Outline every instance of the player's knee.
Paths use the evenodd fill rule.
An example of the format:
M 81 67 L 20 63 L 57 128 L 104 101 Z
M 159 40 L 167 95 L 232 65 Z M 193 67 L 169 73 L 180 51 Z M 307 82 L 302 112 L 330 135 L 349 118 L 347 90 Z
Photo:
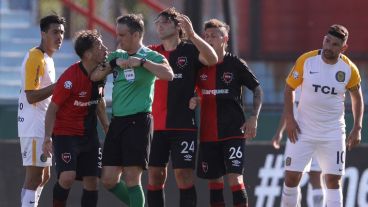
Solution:
M 108 177 L 102 177 L 101 180 L 102 184 L 104 187 L 105 188 L 109 190 L 110 189 L 114 188 L 118 182 L 118 180 Z
M 149 176 L 149 184 L 154 185 L 161 185 L 165 183 L 166 177 L 167 176 L 166 171 L 165 169 L 158 168 L 152 167 L 154 168 L 149 168 L 148 172 Z
M 332 189 L 337 189 L 341 187 L 341 177 L 340 175 L 336 175 L 326 174 L 325 177 L 325 181 L 327 188 Z
M 231 173 L 229 174 L 228 175 L 228 181 L 230 186 L 234 186 L 237 185 L 242 184 L 244 183 L 243 179 L 243 175 L 239 174 Z
M 72 188 L 71 187 L 74 182 L 76 178 L 76 176 L 75 172 L 63 172 L 61 173 L 60 174 L 59 179 L 58 181 L 61 186 L 66 189 Z
M 178 182 L 191 183 L 193 182 L 193 171 L 190 169 L 176 169 L 175 171 L 175 175 Z
M 285 181 L 284 181 L 286 185 L 286 186 L 290 187 L 294 187 L 298 186 L 301 178 L 302 174 L 301 172 L 296 172 L 286 171 L 285 174 Z

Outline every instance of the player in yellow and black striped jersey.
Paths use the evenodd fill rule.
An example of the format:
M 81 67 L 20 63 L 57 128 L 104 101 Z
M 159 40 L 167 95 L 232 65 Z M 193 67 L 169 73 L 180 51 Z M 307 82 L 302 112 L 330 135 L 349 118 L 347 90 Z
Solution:
M 41 44 L 37 47 L 30 49 L 23 60 L 21 74 L 21 88 L 19 96 L 18 117 L 18 135 L 20 138 L 21 150 L 23 161 L 23 166 L 25 166 L 26 174 L 21 196 L 22 207 L 37 206 L 39 197 L 43 187 L 49 179 L 49 171 L 51 164 L 51 158 L 46 158 L 42 152 L 42 145 L 44 137 L 44 131 L 45 113 L 50 102 L 55 80 L 55 68 L 52 56 L 60 47 L 62 43 L 64 35 L 64 18 L 56 15 L 50 15 L 41 19 L 40 23 L 41 35 Z
M 350 149 L 360 143 L 361 137 L 362 119 L 364 107 L 360 83 L 361 79 L 357 67 L 346 56 L 342 54 L 347 48 L 348 31 L 343 25 L 332 25 L 325 36 L 323 42 L 322 50 L 316 50 L 306 53 L 299 57 L 286 80 L 285 95 L 285 105 L 284 114 L 286 121 L 286 127 L 289 139 L 291 143 L 286 150 L 285 155 L 285 180 L 282 197 L 282 206 L 296 206 L 299 195 L 298 187 L 302 173 L 306 165 L 311 159 L 314 154 L 325 176 L 326 190 L 326 205 L 335 207 L 342 206 L 341 176 L 344 174 L 346 149 L 345 142 L 346 137 L 345 133 L 344 104 L 346 91 L 349 91 L 352 102 L 352 109 L 354 117 L 354 126 L 347 139 L 347 147 Z M 295 119 L 293 113 L 294 91 L 296 87 L 301 87 L 301 95 L 297 111 L 299 116 Z

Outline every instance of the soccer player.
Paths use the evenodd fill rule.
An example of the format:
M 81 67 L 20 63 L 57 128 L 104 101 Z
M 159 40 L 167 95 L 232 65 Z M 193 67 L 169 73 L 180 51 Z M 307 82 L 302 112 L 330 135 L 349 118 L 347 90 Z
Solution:
M 75 180 L 83 180 L 83 191 L 81 202 L 81 207 L 93 207 L 97 205 L 98 195 L 98 177 L 100 176 L 102 164 L 101 162 L 102 156 L 97 130 L 97 115 L 106 133 L 109 124 L 107 116 L 105 112 L 105 104 L 103 97 L 104 81 L 96 82 L 91 81 L 89 77 L 92 72 L 100 63 L 104 61 L 107 54 L 107 49 L 103 44 L 101 37 L 95 30 L 84 30 L 77 33 L 74 44 L 75 50 L 81 61 L 70 66 L 61 76 L 57 82 L 53 94 L 52 101 L 47 110 L 45 122 L 45 137 L 43 149 L 46 156 L 50 157 L 53 151 L 56 164 L 56 171 L 58 176 L 58 180 L 54 186 L 53 191 L 53 207 L 65 207 L 70 189 Z
M 91 78 L 97 80 L 104 78 L 111 72 L 114 76 L 114 84 L 112 98 L 112 114 L 113 116 L 104 145 L 102 179 L 103 185 L 123 202 L 132 207 L 143 207 L 145 202 L 144 193 L 141 184 L 141 179 L 142 171 L 147 168 L 150 144 L 152 137 L 153 130 L 152 115 L 151 116 L 154 88 L 154 84 L 156 77 L 163 80 L 173 80 L 173 72 L 167 60 L 160 54 L 144 46 L 142 42 L 144 31 L 144 26 L 142 15 L 133 14 L 117 17 L 116 33 L 119 45 L 122 50 L 118 50 L 108 55 L 107 64 L 103 67 L 99 67 L 93 74 Z M 121 180 L 122 172 L 125 179 Z
M 44 127 L 46 110 L 51 100 L 51 95 L 54 88 L 55 76 L 55 69 L 52 57 L 55 52 L 61 47 L 64 35 L 64 26 L 65 22 L 64 18 L 56 15 L 44 16 L 40 21 L 41 37 L 41 44 L 37 47 L 30 49 L 23 60 L 21 74 L 21 88 L 19 97 L 18 116 L 18 134 L 20 141 L 22 158 L 26 171 L 25 178 L 21 194 L 21 202 L 23 207 L 30 207 L 37 206 L 43 188 L 49 179 L 50 175 L 51 158 L 46 158 L 42 153 L 42 146 L 44 134 Z
M 341 185 L 341 176 L 344 174 L 346 149 L 345 142 L 346 137 L 345 132 L 344 106 L 345 92 L 349 91 L 351 99 L 354 122 L 352 130 L 349 135 L 347 141 L 347 146 L 349 150 L 361 142 L 362 119 L 364 108 L 362 94 L 360 86 L 361 80 L 358 69 L 343 53 L 347 49 L 348 31 L 344 26 L 335 24 L 331 26 L 324 37 L 321 50 L 315 50 L 304 54 L 298 58 L 294 66 L 286 80 L 284 114 L 286 121 L 286 127 L 289 139 L 292 144 L 289 145 L 285 153 L 285 178 L 282 196 L 282 206 L 296 206 L 299 195 L 299 182 L 306 165 L 314 155 L 319 163 L 325 178 L 326 190 L 326 201 L 327 207 L 333 207 L 342 206 L 343 199 Z M 294 90 L 298 87 L 302 88 L 298 109 L 297 119 L 295 119 L 293 110 L 294 94 Z
M 227 44 L 229 39 L 229 26 L 222 22 L 216 19 L 212 19 L 204 23 L 204 39 L 213 47 L 217 54 L 218 58 L 218 63 L 212 66 L 203 68 L 199 71 L 197 78 L 198 93 L 200 97 L 200 105 L 201 109 L 200 120 L 200 143 L 198 155 L 197 174 L 200 178 L 208 179 L 210 191 L 210 205 L 213 207 L 225 206 L 223 195 L 224 181 L 223 176 L 226 175 L 233 194 L 233 206 L 240 207 L 248 206 L 248 202 L 243 178 L 244 166 L 245 138 L 252 138 L 256 136 L 257 122 L 262 102 L 262 90 L 258 81 L 247 65 L 244 60 L 226 51 Z M 253 92 L 253 106 L 250 117 L 246 120 L 244 114 L 242 103 L 242 89 L 243 85 Z
M 313 207 L 324 207 L 324 199 L 322 187 L 321 182 L 322 177 L 321 176 L 321 169 L 315 157 L 313 157 L 311 161 L 310 167 L 305 171 L 308 172 L 309 177 L 309 181 L 312 187 L 312 195 Z M 274 148 L 277 149 L 281 148 L 280 147 L 280 143 L 282 139 L 286 124 L 284 117 L 285 116 L 281 116 L 280 122 L 276 132 L 272 139 L 272 143 Z M 301 92 L 300 88 L 299 88 L 295 90 L 295 94 L 294 111 L 296 111 L 298 103 L 299 103 L 300 93 Z M 286 148 L 291 144 L 289 140 L 288 139 L 286 146 Z M 297 113 L 293 114 L 297 117 Z M 298 200 L 301 201 L 301 199 Z M 300 203 L 297 204 L 300 205 Z
M 195 120 L 195 114 L 193 110 L 189 109 L 188 104 L 190 98 L 194 96 L 196 75 L 199 69 L 205 65 L 213 65 L 217 63 L 217 55 L 210 45 L 205 42 L 202 38 L 193 31 L 192 25 L 188 17 L 176 11 L 175 8 L 168 8 L 160 13 L 155 20 L 156 31 L 163 44 L 150 46 L 150 48 L 163 54 L 169 62 L 174 72 L 174 81 L 156 80 L 155 85 L 155 90 L 152 113 L 154 120 L 154 133 L 151 147 L 148 172 L 149 178 L 149 182 L 147 194 L 148 206 L 153 207 L 160 207 L 165 206 L 164 186 L 167 176 L 167 166 L 170 156 L 171 158 L 177 184 L 180 191 L 180 197 L 179 206 L 187 207 L 196 206 L 196 192 L 194 184 L 194 176 L 193 171 L 195 165 L 197 146 L 197 130 Z M 185 35 L 187 39 L 183 39 Z

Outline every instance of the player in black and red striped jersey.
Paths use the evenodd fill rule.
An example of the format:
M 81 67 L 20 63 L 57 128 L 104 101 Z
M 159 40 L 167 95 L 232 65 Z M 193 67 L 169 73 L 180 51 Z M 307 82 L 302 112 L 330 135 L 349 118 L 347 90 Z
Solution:
M 247 206 L 248 201 L 243 180 L 245 154 L 245 138 L 252 138 L 256 136 L 257 122 L 262 102 L 262 91 L 259 83 L 256 77 L 250 70 L 244 60 L 226 51 L 227 43 L 229 39 L 229 26 L 215 18 L 205 22 L 205 39 L 215 50 L 219 59 L 218 64 L 200 69 L 197 81 L 197 88 L 201 103 L 200 136 L 200 143 L 198 155 L 197 173 L 199 177 L 204 178 L 209 180 L 210 195 L 210 203 L 212 207 L 225 206 L 223 195 L 224 180 L 222 176 L 227 175 L 229 184 L 233 193 L 233 206 L 242 207 Z M 242 87 L 244 86 L 253 92 L 253 107 L 250 117 L 245 120 L 242 101 Z
M 168 8 L 160 13 L 155 21 L 156 30 L 162 42 L 160 45 L 151 46 L 150 48 L 163 54 L 168 60 L 173 70 L 175 76 L 173 81 L 156 80 L 153 107 L 152 111 L 154 119 L 154 134 L 151 146 L 149 162 L 149 181 L 147 197 L 149 207 L 165 206 L 165 202 L 163 189 L 167 175 L 167 166 L 170 156 L 171 158 L 176 180 L 180 191 L 180 206 L 190 207 L 196 205 L 196 193 L 194 185 L 194 176 L 195 160 L 197 148 L 197 127 L 195 121 L 195 114 L 193 110 L 189 109 L 188 104 L 190 99 L 194 94 L 196 78 L 199 69 L 205 65 L 211 65 L 217 63 L 217 57 L 215 51 L 201 38 L 194 32 L 192 25 L 188 17 L 179 13 L 173 8 Z M 187 40 L 182 39 L 185 33 Z
M 83 191 L 81 203 L 81 207 L 92 207 L 97 205 L 98 193 L 98 182 L 102 165 L 101 164 L 102 154 L 97 133 L 97 115 L 101 123 L 106 134 L 109 124 L 105 109 L 105 103 L 103 95 L 104 82 L 92 82 L 89 77 L 93 70 L 104 60 L 107 53 L 107 49 L 103 44 L 100 35 L 95 31 L 88 30 L 78 33 L 75 42 L 75 50 L 82 60 L 70 66 L 61 76 L 57 82 L 54 90 L 52 100 L 47 111 L 45 121 L 45 137 L 43 150 L 46 156 L 50 156 L 53 151 L 55 159 L 58 180 L 53 189 L 53 207 L 60 207 L 66 206 L 66 202 L 71 186 L 76 179 L 82 179 L 83 183 Z

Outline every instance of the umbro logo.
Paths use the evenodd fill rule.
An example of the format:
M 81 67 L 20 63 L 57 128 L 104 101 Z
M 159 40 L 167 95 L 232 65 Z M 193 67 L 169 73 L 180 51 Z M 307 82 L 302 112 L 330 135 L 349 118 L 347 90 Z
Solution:
M 320 72 L 314 71 L 309 71 L 310 74 L 315 74 Z

